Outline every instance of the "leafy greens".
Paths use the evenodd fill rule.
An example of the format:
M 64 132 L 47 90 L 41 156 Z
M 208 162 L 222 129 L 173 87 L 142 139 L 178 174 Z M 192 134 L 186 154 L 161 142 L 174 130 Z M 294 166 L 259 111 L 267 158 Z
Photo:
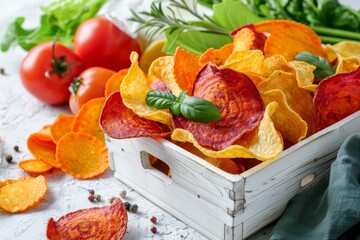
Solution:
M 28 51 L 37 44 L 48 41 L 53 41 L 56 35 L 58 41 L 70 46 L 77 27 L 84 21 L 96 15 L 99 10 L 106 0 L 56 0 L 48 5 L 40 7 L 43 13 L 40 18 L 39 26 L 32 29 L 25 29 L 23 25 L 25 21 L 25 17 L 17 17 L 14 21 L 10 23 L 1 40 L 1 51 L 6 52 L 12 45 L 18 45 Z

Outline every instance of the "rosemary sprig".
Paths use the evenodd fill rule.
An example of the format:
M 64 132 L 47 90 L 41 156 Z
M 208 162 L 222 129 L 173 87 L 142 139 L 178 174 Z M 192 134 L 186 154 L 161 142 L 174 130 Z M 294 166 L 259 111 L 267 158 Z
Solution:
M 131 9 L 132 17 L 128 20 L 140 23 L 142 25 L 136 30 L 138 31 L 145 30 L 145 33 L 149 39 L 152 39 L 156 34 L 165 32 L 166 30 L 170 34 L 176 31 L 177 36 L 184 32 L 192 31 L 224 35 L 228 35 L 229 31 L 215 22 L 207 15 L 200 15 L 197 6 L 197 0 L 194 0 L 192 6 L 188 5 L 185 0 L 170 0 L 167 9 L 170 12 L 167 14 L 165 13 L 161 2 L 153 2 L 149 12 L 145 11 L 138 13 Z M 179 10 L 182 10 L 193 16 L 195 20 L 190 21 L 184 19 L 181 15 Z M 176 41 L 177 37 L 175 37 L 174 42 Z

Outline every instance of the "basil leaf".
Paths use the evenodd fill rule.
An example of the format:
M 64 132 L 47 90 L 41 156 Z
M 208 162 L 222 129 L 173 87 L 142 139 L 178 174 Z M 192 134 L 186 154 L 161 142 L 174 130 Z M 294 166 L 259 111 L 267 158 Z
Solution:
M 299 61 L 303 61 L 315 66 L 316 68 L 313 74 L 321 80 L 331 75 L 335 74 L 335 70 L 327 60 L 320 56 L 315 55 L 308 52 L 302 52 L 295 56 L 295 59 Z
M 221 118 L 219 110 L 217 107 L 207 100 L 192 96 L 185 99 L 182 103 L 180 107 L 181 114 L 186 118 L 193 121 L 205 123 L 212 122 L 219 120 Z
M 146 97 L 145 100 L 146 104 L 151 107 L 158 109 L 167 109 L 171 108 L 176 99 L 175 95 L 172 94 L 165 91 L 155 90 L 153 90 L 148 92 Z
M 180 108 L 180 107 L 182 103 L 185 98 L 186 94 L 186 91 L 182 91 L 178 97 L 176 98 L 174 103 L 171 107 L 171 111 L 174 115 L 178 116 L 181 113 Z

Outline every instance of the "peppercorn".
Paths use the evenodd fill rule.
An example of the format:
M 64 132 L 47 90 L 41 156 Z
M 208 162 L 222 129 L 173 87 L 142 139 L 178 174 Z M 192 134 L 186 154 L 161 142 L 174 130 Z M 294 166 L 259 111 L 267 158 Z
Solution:
M 14 148 L 15 151 L 18 152 L 19 152 L 19 146 L 15 145 Z
M 6 157 L 6 161 L 9 163 L 11 163 L 13 159 L 14 158 L 10 155 L 7 155 Z
M 138 205 L 137 204 L 134 204 L 130 205 L 130 209 L 129 207 L 130 212 L 135 213 L 136 213 L 138 209 Z
M 90 202 L 94 202 L 95 198 L 94 194 L 89 194 L 88 199 Z
M 150 230 L 151 230 L 151 232 L 155 234 L 157 232 L 157 228 L 154 226 L 152 226 Z
M 112 197 L 109 199 L 109 203 L 111 204 L 118 198 L 116 197 Z
M 127 211 L 128 210 L 129 212 L 131 204 L 129 202 L 125 202 L 124 204 Z
M 92 189 L 90 189 L 88 190 L 89 194 L 95 194 L 95 191 Z
M 125 198 L 127 193 L 126 190 L 124 190 L 120 191 L 120 194 L 119 194 L 121 198 Z
M 97 194 L 95 196 L 96 201 L 101 201 L 101 195 Z
M 156 224 L 157 220 L 158 219 L 154 216 L 153 215 L 150 219 L 151 222 L 155 224 Z
M 4 68 L 0 68 L 0 75 L 5 75 L 5 69 Z

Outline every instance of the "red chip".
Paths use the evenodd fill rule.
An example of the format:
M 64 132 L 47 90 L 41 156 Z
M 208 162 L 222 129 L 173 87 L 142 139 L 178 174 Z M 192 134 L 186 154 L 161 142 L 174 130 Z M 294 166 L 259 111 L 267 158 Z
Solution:
M 103 108 L 100 119 L 100 124 L 104 132 L 110 137 L 119 139 L 141 137 L 161 137 L 165 138 L 170 136 L 170 132 L 166 132 L 154 121 L 142 118 L 137 115 L 130 109 L 126 107 L 123 103 L 121 96 L 119 92 L 116 92 L 109 96 L 104 105 Z
M 116 199 L 110 206 L 90 208 L 88 209 L 84 209 L 69 213 L 63 216 L 57 221 L 52 218 L 49 219 L 47 227 L 47 237 L 51 240 L 69 239 L 86 240 L 95 240 L 100 239 L 105 240 L 122 239 L 126 232 L 128 219 L 127 212 L 124 205 L 120 199 Z
M 323 129 L 339 121 L 357 111 L 360 110 L 360 67 L 354 71 L 349 73 L 337 74 L 329 77 L 320 82 L 317 88 L 314 99 L 314 111 L 315 119 L 317 126 L 319 130 Z
M 265 105 L 256 87 L 250 78 L 244 74 L 230 69 L 219 69 L 216 65 L 209 63 L 200 70 L 195 81 L 193 95 L 208 100 L 218 107 L 222 118 L 218 121 L 205 124 L 188 120 L 181 116 L 173 116 L 173 122 L 174 128 L 179 128 L 187 130 L 192 133 L 197 141 L 201 146 L 216 150 L 221 150 L 231 145 L 238 140 L 245 134 L 251 132 L 258 127 L 263 117 L 265 109 Z

